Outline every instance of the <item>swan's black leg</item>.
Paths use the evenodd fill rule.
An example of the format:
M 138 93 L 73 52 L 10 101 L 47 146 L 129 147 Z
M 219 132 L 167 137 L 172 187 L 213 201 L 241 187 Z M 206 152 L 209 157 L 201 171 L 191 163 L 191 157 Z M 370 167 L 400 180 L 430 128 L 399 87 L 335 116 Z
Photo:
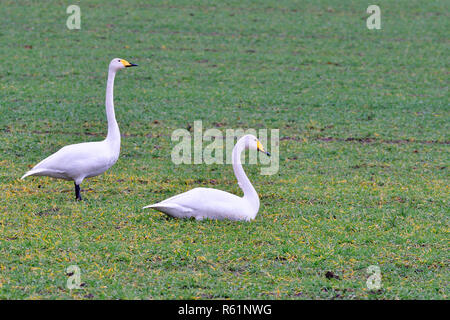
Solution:
M 82 200 L 80 192 L 80 186 L 75 183 L 75 190 L 76 200 L 82 201 L 80 200 Z

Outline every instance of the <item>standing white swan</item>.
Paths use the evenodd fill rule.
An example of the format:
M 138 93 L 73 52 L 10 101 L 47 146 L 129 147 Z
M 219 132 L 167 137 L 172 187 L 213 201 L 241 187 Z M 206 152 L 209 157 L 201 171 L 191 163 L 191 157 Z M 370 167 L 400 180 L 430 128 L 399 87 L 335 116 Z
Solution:
M 99 175 L 107 170 L 114 165 L 119 156 L 120 150 L 120 131 L 115 116 L 113 100 L 113 91 L 115 74 L 120 69 L 128 67 L 137 66 L 123 59 L 115 58 L 110 62 L 109 67 L 106 94 L 106 110 L 108 126 L 108 131 L 106 139 L 102 141 L 76 144 L 65 146 L 55 153 L 40 162 L 24 175 L 21 180 L 28 176 L 46 176 L 68 180 L 73 180 L 75 184 L 75 194 L 77 200 L 81 200 L 80 185 L 84 179 Z
M 258 195 L 245 173 L 240 160 L 241 154 L 245 149 L 258 150 L 270 156 L 264 149 L 259 140 L 254 135 L 244 135 L 236 144 L 232 153 L 232 163 L 235 175 L 242 190 L 245 196 L 241 197 L 224 191 L 208 188 L 196 188 L 181 194 L 177 195 L 158 203 L 143 207 L 146 208 L 152 208 L 175 218 L 189 218 L 193 217 L 199 221 L 205 218 L 212 219 L 218 219 L 243 220 L 247 221 L 252 220 L 256 217 L 260 204 Z

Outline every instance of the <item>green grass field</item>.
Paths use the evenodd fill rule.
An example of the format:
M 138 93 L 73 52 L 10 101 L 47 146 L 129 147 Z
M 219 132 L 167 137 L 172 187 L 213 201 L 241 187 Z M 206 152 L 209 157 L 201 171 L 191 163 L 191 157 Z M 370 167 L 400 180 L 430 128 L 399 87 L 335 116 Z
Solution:
M 449 66 L 449 1 L 380 1 L 382 30 L 366 29 L 368 1 L 236 1 L 80 1 L 82 30 L 66 29 L 68 1 L 0 1 L 0 299 L 449 299 L 449 153 L 450 149 Z M 198 186 L 218 188 L 241 195 L 230 165 L 174 165 L 170 160 L 173 130 L 190 126 L 196 120 L 203 120 L 203 128 L 231 128 L 280 129 L 280 169 L 277 175 L 260 176 L 260 165 L 245 165 L 245 170 L 260 195 L 261 209 L 253 222 L 176 220 L 142 207 Z M 72 183 L 38 176 L 19 180 L 30 167 L 66 144 L 101 140 L 106 136 L 105 93 L 108 62 L 116 56 L 140 65 L 117 73 L 115 84 L 116 116 L 123 136 L 120 159 L 108 172 L 82 183 L 83 202 L 75 202 Z M 76 264 L 81 270 L 82 289 L 68 290 L 66 268 Z M 366 284 L 369 265 L 381 267 L 382 289 L 370 291 Z

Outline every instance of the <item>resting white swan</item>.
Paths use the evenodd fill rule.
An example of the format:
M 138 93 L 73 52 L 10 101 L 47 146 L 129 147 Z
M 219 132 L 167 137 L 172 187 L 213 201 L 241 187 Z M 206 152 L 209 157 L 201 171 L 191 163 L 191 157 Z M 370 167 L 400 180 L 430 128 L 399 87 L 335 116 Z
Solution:
M 108 126 L 108 132 L 105 140 L 98 142 L 92 142 L 69 145 L 62 148 L 58 151 L 40 162 L 24 175 L 21 180 L 28 176 L 46 176 L 68 180 L 73 180 L 75 184 L 75 194 L 77 200 L 81 200 L 80 185 L 85 178 L 96 176 L 101 174 L 114 165 L 119 156 L 120 150 L 120 133 L 118 125 L 116 121 L 113 102 L 113 90 L 115 74 L 120 69 L 128 67 L 137 66 L 123 59 L 115 58 L 110 62 L 108 76 L 106 92 L 106 110 Z
M 175 196 L 158 203 L 143 207 L 146 208 L 152 208 L 175 218 L 189 218 L 193 217 L 200 221 L 205 218 L 212 219 L 219 219 L 242 220 L 249 221 L 255 218 L 259 209 L 260 204 L 258 195 L 245 173 L 240 160 L 241 154 L 245 149 L 257 150 L 265 153 L 270 156 L 264 149 L 259 140 L 254 135 L 244 135 L 236 144 L 232 153 L 232 162 L 235 175 L 242 190 L 245 196 L 241 197 L 224 191 L 208 188 L 197 188 Z

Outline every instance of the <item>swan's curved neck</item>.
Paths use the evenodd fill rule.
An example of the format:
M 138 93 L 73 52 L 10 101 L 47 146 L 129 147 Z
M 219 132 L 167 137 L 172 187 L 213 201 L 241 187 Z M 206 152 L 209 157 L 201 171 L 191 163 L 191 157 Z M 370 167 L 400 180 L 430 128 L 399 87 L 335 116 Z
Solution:
M 234 172 L 240 186 L 244 193 L 244 198 L 250 203 L 253 210 L 255 216 L 259 209 L 260 204 L 258 195 L 256 191 L 245 173 L 242 166 L 241 159 L 241 155 L 245 148 L 245 141 L 242 139 L 237 142 L 234 148 L 232 154 L 232 163 Z
M 106 92 L 106 110 L 108 127 L 108 131 L 106 140 L 109 142 L 114 142 L 120 146 L 120 133 L 118 125 L 115 116 L 113 97 L 114 78 L 115 78 L 116 71 L 112 69 L 109 69 L 108 76 Z

